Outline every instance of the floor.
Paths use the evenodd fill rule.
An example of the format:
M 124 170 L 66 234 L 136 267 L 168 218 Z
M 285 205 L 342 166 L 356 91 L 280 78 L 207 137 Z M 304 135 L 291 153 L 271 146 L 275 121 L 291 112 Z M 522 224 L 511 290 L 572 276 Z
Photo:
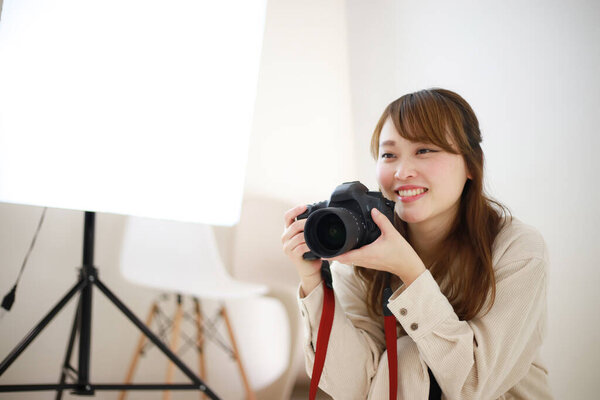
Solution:
M 294 389 L 290 398 L 290 400 L 308 400 L 309 396 L 309 386 L 296 386 Z M 331 400 L 332 398 L 325 393 L 319 390 L 316 397 L 316 400 Z

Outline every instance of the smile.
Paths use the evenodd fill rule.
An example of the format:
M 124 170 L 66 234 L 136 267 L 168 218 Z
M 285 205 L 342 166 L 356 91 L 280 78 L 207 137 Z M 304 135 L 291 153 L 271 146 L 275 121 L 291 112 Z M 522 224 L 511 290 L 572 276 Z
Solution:
M 418 195 L 427 191 L 427 189 L 423 188 L 419 189 L 403 190 L 401 190 L 395 192 L 401 197 L 410 197 Z
M 424 194 L 429 190 L 425 188 L 418 188 L 420 189 L 398 190 L 394 192 L 399 196 L 401 201 L 404 202 L 409 202 L 417 200 L 422 197 L 424 196 Z

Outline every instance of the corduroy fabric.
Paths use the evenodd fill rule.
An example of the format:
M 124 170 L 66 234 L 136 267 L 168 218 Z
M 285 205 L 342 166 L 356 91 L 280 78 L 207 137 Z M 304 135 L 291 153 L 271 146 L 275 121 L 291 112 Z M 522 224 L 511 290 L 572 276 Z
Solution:
M 497 237 L 493 247 L 493 261 L 496 278 L 496 300 L 490 311 L 469 321 L 460 321 L 428 270 L 407 287 L 400 286 L 391 297 L 388 306 L 408 334 L 397 339 L 398 363 L 398 399 L 426 399 L 429 392 L 428 365 L 443 392 L 442 399 L 514 399 L 523 398 L 552 399 L 547 379 L 547 371 L 539 356 L 539 350 L 545 334 L 548 254 L 543 238 L 535 229 L 513 218 L 512 222 L 506 225 Z M 388 396 L 388 370 L 383 318 L 373 320 L 367 312 L 365 287 L 355 274 L 352 267 L 336 263 L 331 265 L 336 306 L 327 356 L 319 387 L 336 399 L 364 399 L 385 400 Z M 309 375 L 314 361 L 314 350 L 323 299 L 323 290 L 321 285 L 303 298 L 298 297 L 306 338 L 304 349 L 307 370 Z

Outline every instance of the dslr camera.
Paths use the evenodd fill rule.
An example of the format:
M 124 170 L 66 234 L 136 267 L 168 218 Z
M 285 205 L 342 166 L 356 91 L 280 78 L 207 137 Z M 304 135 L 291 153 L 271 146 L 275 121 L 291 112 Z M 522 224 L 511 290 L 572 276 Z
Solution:
M 371 216 L 371 209 L 376 208 L 393 222 L 394 209 L 395 203 L 387 199 L 379 192 L 370 192 L 367 187 L 358 181 L 342 183 L 333 192 L 329 201 L 324 201 L 308 205 L 306 211 L 298 216 L 296 220 L 307 219 L 304 230 L 305 241 L 311 252 L 304 253 L 303 258 L 307 260 L 312 260 L 335 257 L 348 251 L 371 243 L 377 239 L 381 233 Z

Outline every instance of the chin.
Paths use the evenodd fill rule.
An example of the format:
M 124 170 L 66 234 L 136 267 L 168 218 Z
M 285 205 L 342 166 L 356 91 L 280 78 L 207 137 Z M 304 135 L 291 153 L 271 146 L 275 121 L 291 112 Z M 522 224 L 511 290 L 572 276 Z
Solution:
M 397 212 L 397 214 L 400 219 L 406 223 L 411 224 L 422 222 L 424 219 L 422 216 L 413 214 L 414 213 L 409 213 Z

